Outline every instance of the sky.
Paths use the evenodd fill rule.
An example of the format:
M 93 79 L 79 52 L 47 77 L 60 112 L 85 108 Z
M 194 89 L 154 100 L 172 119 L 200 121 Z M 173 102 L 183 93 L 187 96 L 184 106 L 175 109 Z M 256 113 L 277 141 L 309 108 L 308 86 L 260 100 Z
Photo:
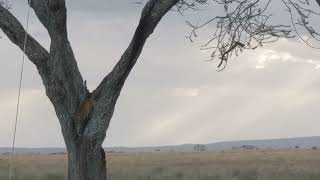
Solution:
M 320 50 L 310 48 L 298 40 L 288 40 L 282 39 L 275 43 L 254 50 L 248 50 L 231 60 L 224 71 L 217 72 L 217 62 L 207 62 L 209 52 L 201 51 L 200 47 L 209 36 L 205 31 L 193 44 L 185 37 L 191 31 L 184 21 L 188 18 L 197 21 L 204 20 L 213 11 L 208 11 L 201 17 L 199 12 L 187 12 L 185 17 L 175 12 L 168 12 L 149 39 L 120 96 L 103 146 L 149 146 L 192 143 L 208 143 L 233 140 L 280 138 L 320 135 L 320 112 L 318 108 L 320 100 Z M 132 1 L 102 0 L 87 1 L 83 0 L 68 0 L 68 22 L 69 36 L 80 70 L 90 89 L 94 88 L 112 68 L 128 45 L 138 22 L 142 6 L 130 3 Z M 33 64 L 27 61 L 25 65 L 19 122 L 18 126 L 16 146 L 23 147 L 63 147 L 64 144 L 59 124 L 53 108 L 45 94 L 45 90 Z M 18 81 L 22 52 L 1 33 L 0 45 L 0 88 L 0 147 L 11 146 L 16 106 Z M 29 31 L 44 47 L 48 48 L 50 41 L 47 33 L 36 18 L 35 14 L 31 12 Z M 26 1 L 11 1 L 13 7 L 12 12 L 24 23 L 27 12 Z

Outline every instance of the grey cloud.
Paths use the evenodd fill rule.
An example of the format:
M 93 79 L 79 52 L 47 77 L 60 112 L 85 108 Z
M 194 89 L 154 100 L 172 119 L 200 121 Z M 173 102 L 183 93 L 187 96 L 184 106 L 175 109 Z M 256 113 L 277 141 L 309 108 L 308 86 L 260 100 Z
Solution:
M 201 39 L 194 43 L 190 43 L 184 37 L 189 30 L 184 21 L 184 17 L 172 13 L 164 18 L 159 27 L 148 41 L 142 55 L 128 80 L 117 105 L 114 116 L 107 134 L 105 145 L 127 145 L 132 146 L 189 143 L 204 143 L 225 140 L 286 137 L 298 136 L 317 135 L 317 131 L 319 113 L 315 107 L 320 98 L 317 94 L 320 87 L 318 81 L 320 71 L 315 68 L 320 57 L 318 51 L 308 48 L 303 44 L 292 41 L 282 41 L 259 49 L 255 51 L 246 51 L 238 57 L 230 61 L 226 70 L 220 73 L 216 72 L 217 62 L 206 62 L 208 54 L 199 50 Z M 127 46 L 138 22 L 139 14 L 139 9 L 130 4 L 122 5 L 128 1 L 119 2 L 118 6 L 128 6 L 129 10 L 125 13 L 110 11 L 93 12 L 98 3 L 71 1 L 67 4 L 71 8 L 69 18 L 69 34 L 81 72 L 88 81 L 90 87 L 94 88 L 99 82 L 111 69 Z M 25 71 L 21 114 L 21 118 L 18 130 L 18 146 L 64 146 L 59 125 L 52 106 L 46 97 L 42 83 L 33 65 L 28 61 Z M 1 55 L 0 64 L 1 99 L 0 146 L 9 146 L 10 142 L 16 97 L 16 91 L 21 52 L 4 37 L 0 42 Z M 36 20 L 34 14 L 31 26 L 31 33 L 44 44 L 48 47 L 49 42 L 46 32 Z M 110 1 L 109 7 L 106 3 L 101 8 L 118 9 L 116 1 Z M 263 62 L 264 68 L 259 69 L 255 68 L 264 55 L 268 60 Z M 292 55 L 289 60 L 285 60 L 285 53 Z M 17 13 L 23 19 L 22 11 Z M 308 63 L 311 58 L 315 63 Z M 204 34 L 203 39 L 209 38 Z M 288 128 L 288 123 L 293 126 Z

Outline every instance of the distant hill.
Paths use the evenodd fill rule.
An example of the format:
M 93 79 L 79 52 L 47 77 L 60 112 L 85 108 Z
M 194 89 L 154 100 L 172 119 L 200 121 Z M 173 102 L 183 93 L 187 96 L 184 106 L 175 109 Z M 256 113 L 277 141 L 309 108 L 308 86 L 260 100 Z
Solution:
M 206 150 L 230 150 L 233 148 L 240 148 L 244 146 L 252 146 L 256 147 L 260 149 L 268 149 L 266 148 L 279 149 L 294 148 L 297 146 L 300 148 L 305 148 L 320 147 L 320 135 L 315 137 L 309 137 L 289 138 L 277 139 L 255 140 L 231 141 L 203 144 Z M 132 148 L 124 147 L 112 147 L 104 148 L 108 151 L 125 152 L 152 152 L 157 151 L 168 152 L 172 151 L 181 152 L 189 152 L 194 151 L 195 144 L 185 144 L 181 145 L 164 146 L 146 147 L 136 147 Z
M 15 148 L 15 153 L 21 154 L 32 153 L 48 154 L 49 153 L 57 153 L 66 152 L 66 149 L 64 148 L 24 148 L 19 147 Z M 11 152 L 11 149 L 13 148 L 5 147 L 0 147 L 0 154 L 3 154 Z
M 231 141 L 213 143 L 207 144 L 203 144 L 206 150 L 229 150 L 234 148 L 251 147 L 255 147 L 261 149 L 266 149 L 270 148 L 275 149 L 279 149 L 294 148 L 297 146 L 302 149 L 309 149 L 313 147 L 317 147 L 320 148 L 320 136 L 316 136 L 314 137 L 307 137 L 289 138 L 277 139 L 255 140 Z M 121 152 L 132 152 L 130 153 L 139 152 L 153 152 L 157 151 L 164 152 L 189 152 L 194 151 L 195 144 L 184 144 L 180 145 L 163 146 L 145 147 L 106 147 L 105 149 L 106 151 Z M 57 153 L 66 152 L 65 148 L 16 148 L 15 153 L 39 153 L 43 154 L 52 153 Z M 0 148 L 0 154 L 11 152 L 11 148 Z

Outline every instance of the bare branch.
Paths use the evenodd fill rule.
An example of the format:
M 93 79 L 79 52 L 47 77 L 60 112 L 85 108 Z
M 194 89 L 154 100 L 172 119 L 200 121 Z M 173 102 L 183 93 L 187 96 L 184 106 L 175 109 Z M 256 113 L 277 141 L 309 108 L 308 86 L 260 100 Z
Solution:
M 142 12 L 139 24 L 136 30 L 132 40 L 129 46 L 121 57 L 119 61 L 115 66 L 111 72 L 105 77 L 101 83 L 93 93 L 93 97 L 97 102 L 97 104 L 94 111 L 101 111 L 107 109 L 110 111 L 113 111 L 114 106 L 122 88 L 126 79 L 136 62 L 140 54 L 147 39 L 151 35 L 161 19 L 179 0 L 149 0 L 146 4 Z M 106 119 L 102 122 L 89 123 L 88 127 L 89 129 L 104 128 L 104 131 L 98 131 L 104 133 L 107 128 L 109 121 L 112 117 L 107 117 L 105 118 L 92 118 L 95 119 Z M 102 114 L 100 113 L 92 113 L 95 114 Z
M 70 45 L 67 36 L 65 23 L 61 18 L 66 18 L 66 13 L 64 4 L 57 4 L 49 12 L 56 15 L 50 22 L 46 24 L 46 27 L 50 33 L 51 41 L 50 54 L 33 38 L 29 34 L 27 37 L 26 50 L 26 54 L 29 58 L 36 66 L 43 81 L 44 87 L 45 85 L 47 95 L 54 106 L 57 114 L 68 114 L 68 117 L 58 117 L 63 128 L 64 134 L 66 134 L 74 132 L 73 123 L 70 119 L 74 114 L 78 108 L 80 103 L 85 97 L 87 93 L 87 90 L 83 83 L 82 77 L 79 71 Z M 23 50 L 25 31 L 21 23 L 4 7 L 0 5 L 0 27 L 10 40 L 22 50 Z M 36 0 L 33 0 L 33 7 L 38 15 L 42 10 L 39 2 L 39 7 L 35 5 Z M 45 16 L 41 17 L 42 22 L 43 21 Z M 61 0 L 57 0 L 57 2 L 61 3 Z M 50 2 L 55 2 L 54 0 Z
M 277 41 L 280 38 L 292 38 L 297 36 L 305 42 L 308 46 L 315 47 L 310 44 L 311 39 L 318 41 L 320 40 L 319 34 L 313 29 L 309 22 L 309 17 L 313 15 L 319 15 L 319 14 L 311 10 L 308 0 L 282 0 L 291 16 L 292 24 L 274 24 L 271 20 L 272 15 L 267 11 L 270 7 L 271 0 L 264 1 L 260 0 L 212 0 L 214 4 L 224 9 L 224 15 L 214 17 L 197 26 L 187 20 L 187 24 L 193 29 L 188 37 L 192 43 L 198 36 L 198 31 L 208 25 L 215 24 L 215 31 L 210 39 L 202 46 L 201 50 L 212 50 L 210 61 L 215 59 L 219 59 L 218 69 L 222 71 L 225 67 L 229 58 L 233 55 L 237 55 L 245 49 L 255 49 L 260 46 Z M 309 34 L 309 38 L 305 39 L 298 31 L 298 27 L 302 27 Z M 194 7 L 196 4 L 184 3 L 184 7 Z M 293 14 L 297 14 L 298 20 L 294 21 Z
M 176 7 L 172 10 L 174 10 L 178 12 L 182 15 L 183 15 L 185 11 L 190 10 L 201 10 L 198 8 L 200 4 L 201 5 L 208 4 L 208 0 L 181 0 L 174 6 Z
M 314 15 L 319 16 L 320 14 L 312 10 L 311 9 L 308 0 L 301 0 L 296 2 L 291 0 L 282 0 L 283 4 L 285 5 L 290 16 L 292 27 L 296 34 L 299 38 L 301 40 L 310 47 L 318 49 L 320 49 L 319 47 L 314 47 L 316 46 L 312 45 L 310 41 L 314 40 L 316 41 L 320 41 L 320 34 L 314 30 L 314 29 L 310 22 L 310 18 Z M 300 33 L 299 29 L 300 29 L 304 30 L 305 34 Z
M 22 50 L 23 50 L 25 34 L 26 33 L 23 27 L 19 21 L 10 13 L 8 9 L 0 5 L 0 26 L 1 30 L 5 33 L 10 40 Z M 46 68 L 46 64 L 49 58 L 49 54 L 34 38 L 27 34 L 26 54 L 30 60 L 34 63 L 40 72 L 44 71 L 47 67 Z
M 31 6 L 34 10 L 39 19 L 44 26 L 48 31 L 51 37 L 56 36 L 60 36 L 64 38 L 67 38 L 67 29 L 66 25 L 67 15 L 67 11 L 66 7 L 65 0 L 31 0 Z
M 50 34 L 50 15 L 49 4 L 50 0 L 30 0 L 30 5 L 34 10 L 37 16 L 40 21 L 49 32 Z
M 73 114 L 77 111 L 81 101 L 87 96 L 87 89 L 84 85 L 82 77 L 77 66 L 76 60 L 74 56 L 73 51 L 69 42 L 67 34 L 67 27 L 66 23 L 67 19 L 67 12 L 66 5 L 64 0 L 31 0 L 31 5 L 40 21 L 48 31 L 51 39 L 50 52 L 50 61 L 51 67 L 53 72 L 57 72 L 56 76 L 54 81 L 59 81 L 59 84 L 53 83 L 61 88 L 54 88 L 54 91 L 58 90 L 61 91 L 60 94 L 65 94 L 63 100 L 66 107 L 68 106 L 71 111 L 70 113 Z M 54 95 L 58 92 L 53 92 Z
M 132 68 L 136 62 L 140 54 L 147 39 L 153 32 L 157 25 L 161 19 L 179 0 L 167 0 L 161 1 L 153 0 L 149 0 L 145 6 L 142 12 L 141 18 L 132 40 L 129 46 L 122 56 L 121 58 L 112 71 L 107 77 L 112 78 L 112 80 L 117 89 L 121 89 L 125 80 L 129 74 Z M 104 84 L 104 82 L 102 82 L 97 90 L 99 90 Z

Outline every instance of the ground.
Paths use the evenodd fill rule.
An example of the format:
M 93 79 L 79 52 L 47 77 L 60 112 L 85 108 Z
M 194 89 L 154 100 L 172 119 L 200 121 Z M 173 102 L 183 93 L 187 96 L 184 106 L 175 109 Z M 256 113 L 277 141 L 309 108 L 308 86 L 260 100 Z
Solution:
M 289 150 L 240 150 L 220 151 L 204 152 L 182 153 L 173 152 L 167 153 L 162 152 L 146 153 L 111 153 L 107 154 L 108 166 L 108 175 L 110 180 L 320 180 L 320 150 L 311 150 L 291 149 Z M 14 170 L 15 180 L 61 180 L 65 179 L 67 172 L 67 162 L 65 154 L 52 154 L 46 155 L 30 154 L 15 156 Z M 8 156 L 4 155 L 0 155 L 0 179 L 7 179 L 8 169 Z

